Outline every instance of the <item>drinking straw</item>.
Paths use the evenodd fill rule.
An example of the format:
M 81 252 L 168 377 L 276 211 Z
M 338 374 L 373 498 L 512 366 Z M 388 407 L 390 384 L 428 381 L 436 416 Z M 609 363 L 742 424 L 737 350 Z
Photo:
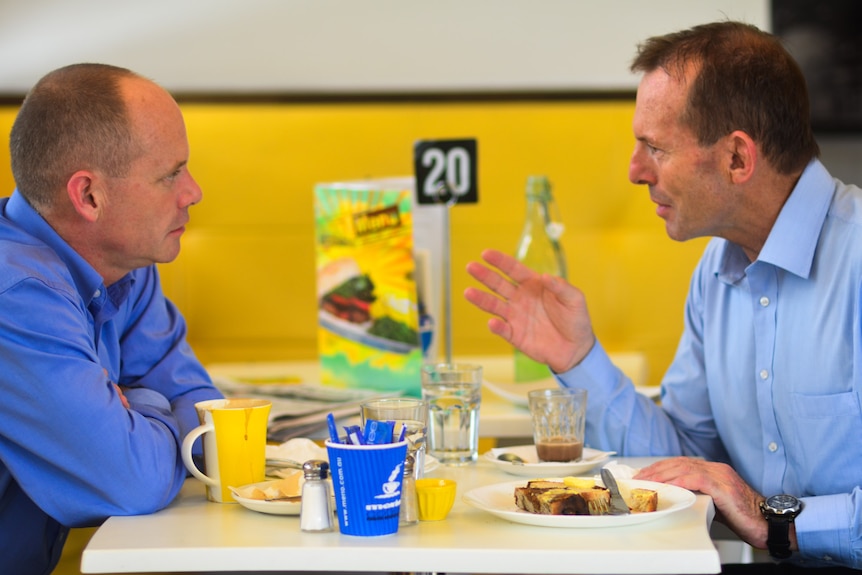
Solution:
M 336 444 L 340 443 L 338 432 L 333 413 L 329 413 L 327 416 L 327 421 L 329 433 L 330 438 L 331 442 Z
M 346 426 L 344 427 L 348 440 L 348 444 L 359 445 L 365 445 L 366 443 L 365 438 L 362 431 L 358 425 L 352 425 L 350 426 Z

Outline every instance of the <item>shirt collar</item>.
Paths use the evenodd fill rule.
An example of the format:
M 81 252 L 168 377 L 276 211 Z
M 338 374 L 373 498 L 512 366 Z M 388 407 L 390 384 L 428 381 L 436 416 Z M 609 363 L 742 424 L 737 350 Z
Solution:
M 71 275 L 79 294 L 85 303 L 89 305 L 94 296 L 105 291 L 103 280 L 96 270 L 68 244 L 26 200 L 16 188 L 10 198 L 7 205 L 7 217 L 24 231 L 48 245 L 66 265 Z
M 804 278 L 809 276 L 818 242 L 835 190 L 834 180 L 819 160 L 814 159 L 806 167 L 781 210 L 756 261 L 768 263 Z M 739 245 L 725 241 L 724 249 L 716 275 L 725 281 L 733 283 L 741 278 L 750 263 Z

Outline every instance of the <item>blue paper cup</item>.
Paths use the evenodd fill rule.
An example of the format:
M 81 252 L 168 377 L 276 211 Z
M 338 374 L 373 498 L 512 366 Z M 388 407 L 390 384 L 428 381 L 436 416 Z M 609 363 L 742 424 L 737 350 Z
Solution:
M 340 532 L 347 535 L 360 536 L 376 536 L 397 533 L 401 500 L 401 488 L 408 442 L 373 445 L 359 445 L 335 444 L 327 439 L 326 444 L 331 470 Z

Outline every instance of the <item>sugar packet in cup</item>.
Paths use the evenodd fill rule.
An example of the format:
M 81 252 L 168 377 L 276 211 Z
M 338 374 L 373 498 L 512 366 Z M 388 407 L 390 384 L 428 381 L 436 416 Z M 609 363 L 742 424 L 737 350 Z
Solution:
M 388 421 L 368 420 L 365 425 L 364 432 L 365 443 L 373 445 L 391 443 L 393 438 L 393 422 Z

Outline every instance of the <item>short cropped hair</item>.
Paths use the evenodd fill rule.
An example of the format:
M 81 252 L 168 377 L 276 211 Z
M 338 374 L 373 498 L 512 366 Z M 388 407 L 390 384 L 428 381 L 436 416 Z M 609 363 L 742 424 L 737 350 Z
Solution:
M 687 70 L 695 69 L 695 76 L 691 80 L 686 107 L 680 120 L 693 131 L 701 145 L 709 145 L 736 130 L 744 131 L 757 143 L 768 162 L 780 173 L 787 175 L 801 171 L 812 158 L 819 156 L 819 148 L 811 128 L 809 96 L 804 76 L 799 66 L 777 37 L 746 23 L 727 21 L 697 26 L 687 30 L 650 38 L 638 46 L 638 53 L 631 66 L 632 72 L 651 72 L 660 68 L 675 78 L 683 79 Z
M 140 77 L 128 69 L 102 64 L 85 63 L 67 66 L 49 73 L 34 86 L 26 97 L 13 124 L 10 136 L 11 168 L 18 190 L 34 208 L 50 207 L 72 174 L 81 169 L 100 170 L 110 176 L 119 177 L 127 175 L 131 162 L 139 154 L 120 87 L 121 79 Z

